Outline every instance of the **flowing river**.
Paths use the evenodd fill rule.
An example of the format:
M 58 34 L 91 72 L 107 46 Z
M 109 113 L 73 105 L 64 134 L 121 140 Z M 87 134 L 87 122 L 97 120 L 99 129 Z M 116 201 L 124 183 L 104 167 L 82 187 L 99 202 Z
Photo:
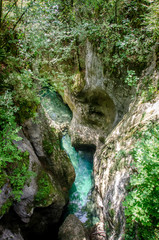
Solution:
M 92 152 L 85 151 L 81 151 L 77 152 L 76 151 L 71 145 L 71 141 L 69 135 L 67 135 L 62 138 L 62 145 L 64 149 L 69 156 L 74 167 L 76 175 L 75 181 L 72 186 L 69 197 L 70 197 L 70 201 L 68 207 L 68 212 L 71 213 L 75 214 L 80 220 L 80 221 L 85 222 L 88 220 L 87 215 L 86 207 L 87 205 L 89 193 L 93 186 L 92 179 L 93 158 Z
M 93 166 L 93 153 L 89 151 L 81 151 L 77 152 L 74 147 L 71 146 L 71 140 L 69 135 L 65 133 L 65 134 L 62 138 L 61 145 L 68 155 L 74 167 L 76 175 L 75 181 L 70 190 L 69 200 L 70 199 L 67 211 L 67 213 L 75 214 L 83 223 L 87 221 L 89 217 L 87 216 L 88 212 L 89 198 L 90 192 L 93 186 L 92 170 Z M 68 106 L 64 104 L 61 98 L 54 92 L 45 91 L 45 92 L 42 96 L 42 104 L 53 121 L 58 122 L 56 123 L 71 122 L 72 114 Z

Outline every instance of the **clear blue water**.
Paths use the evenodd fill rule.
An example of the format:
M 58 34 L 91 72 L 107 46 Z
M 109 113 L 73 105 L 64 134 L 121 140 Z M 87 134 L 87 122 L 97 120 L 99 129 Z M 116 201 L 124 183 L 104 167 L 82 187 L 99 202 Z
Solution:
M 70 199 L 68 207 L 68 212 L 76 215 L 82 222 L 86 222 L 88 220 L 87 217 L 86 206 L 89 200 L 88 199 L 90 192 L 93 186 L 92 170 L 93 166 L 93 156 L 92 152 L 88 151 L 81 151 L 77 152 L 71 145 L 71 141 L 69 135 L 65 135 L 62 139 L 62 146 L 66 152 L 69 156 L 72 163 L 74 167 L 76 175 L 75 181 L 70 190 L 70 196 L 69 194 Z
M 71 121 L 72 117 L 72 113 L 68 106 L 65 104 L 63 102 L 60 96 L 55 92 L 51 92 L 48 90 L 43 91 L 43 92 L 41 96 L 41 102 L 43 106 L 47 111 L 51 119 L 58 123 L 69 122 Z
M 69 199 L 70 199 L 67 212 L 74 214 L 83 222 L 88 221 L 88 216 L 92 209 L 91 201 L 89 200 L 90 192 L 93 186 L 92 170 L 93 166 L 93 153 L 89 151 L 81 151 L 77 152 L 74 147 L 71 146 L 71 140 L 68 134 L 63 136 L 61 144 L 63 148 L 69 156 L 72 163 L 74 167 L 76 175 L 75 181 L 70 191 Z M 61 98 L 55 92 L 51 92 L 47 89 L 42 95 L 41 100 L 42 98 L 42 104 L 53 121 L 61 123 L 66 122 L 71 122 L 72 114 L 68 106 L 64 104 Z M 88 205 L 90 205 L 89 209 L 88 211 Z

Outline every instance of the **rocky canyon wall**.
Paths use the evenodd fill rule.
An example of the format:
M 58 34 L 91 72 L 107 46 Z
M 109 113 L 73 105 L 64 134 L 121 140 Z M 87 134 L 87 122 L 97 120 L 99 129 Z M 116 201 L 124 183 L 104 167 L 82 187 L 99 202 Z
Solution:
M 132 158 L 130 152 L 135 145 L 134 134 L 137 130 L 141 130 L 152 121 L 158 121 L 159 117 L 159 99 L 156 95 L 151 102 L 140 96 L 134 95 L 134 90 L 126 85 L 118 79 L 111 78 L 104 73 L 104 67 L 100 58 L 97 54 L 91 43 L 87 42 L 85 65 L 85 85 L 78 95 L 74 95 L 67 91 L 65 93 L 65 100 L 70 107 L 73 113 L 73 118 L 70 127 L 70 133 L 73 145 L 78 149 L 85 147 L 94 147 L 96 151 L 94 159 L 94 175 L 95 183 L 93 196 L 100 222 L 96 227 L 95 234 L 91 239 L 99 239 L 120 240 L 124 239 L 125 223 L 124 208 L 122 204 L 127 194 L 126 186 L 128 185 L 130 178 Z M 155 83 L 159 78 L 159 74 L 156 68 L 157 59 L 154 53 L 149 66 L 143 73 L 141 77 L 146 76 L 151 77 Z
M 70 131 L 71 136 L 73 145 L 79 147 L 80 144 L 99 145 L 112 130 L 122 118 L 124 114 L 128 111 L 130 102 L 131 102 L 131 97 L 133 93 L 133 89 L 132 89 L 119 79 L 110 78 L 110 77 L 104 74 L 104 67 L 100 58 L 97 54 L 92 44 L 87 40 L 86 50 L 85 65 L 85 76 L 84 81 L 85 83 L 83 89 L 75 95 L 71 93 L 67 90 L 65 93 L 64 99 L 71 109 L 73 113 L 73 118 L 71 122 Z
M 51 226 L 53 236 L 57 234 L 57 227 L 65 205 L 68 201 L 68 192 L 75 178 L 75 173 L 69 158 L 63 150 L 61 150 L 59 137 L 55 129 L 51 127 L 43 109 L 40 107 L 36 118 L 26 121 L 19 133 L 19 135 L 22 139 L 15 143 L 22 152 L 28 151 L 29 155 L 29 170 L 34 173 L 30 181 L 27 181 L 24 187 L 22 196 L 20 201 L 11 202 L 11 206 L 8 210 L 8 214 L 1 215 L 0 234 L 0 239 L 16 239 L 14 240 L 23 239 L 33 239 L 35 235 L 40 237 L 47 232 L 48 227 Z M 11 201 L 11 195 L 12 187 L 6 183 L 2 189 L 0 196 L 0 205 L 2 209 L 7 202 Z

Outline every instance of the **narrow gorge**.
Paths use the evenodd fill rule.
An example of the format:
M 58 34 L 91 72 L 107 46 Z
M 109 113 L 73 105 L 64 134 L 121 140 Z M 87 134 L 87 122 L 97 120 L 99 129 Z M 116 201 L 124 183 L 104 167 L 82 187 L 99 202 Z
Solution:
M 154 1 L 88 0 L 84 1 L 72 0 L 51 0 L 32 1 L 21 0 L 17 1 L 1 1 L 0 8 L 0 39 L 2 47 L 0 51 L 0 203 L 0 240 L 143 240 L 159 240 L 159 185 L 158 181 L 159 165 L 159 44 L 158 40 L 159 32 L 159 26 L 157 21 L 159 5 Z

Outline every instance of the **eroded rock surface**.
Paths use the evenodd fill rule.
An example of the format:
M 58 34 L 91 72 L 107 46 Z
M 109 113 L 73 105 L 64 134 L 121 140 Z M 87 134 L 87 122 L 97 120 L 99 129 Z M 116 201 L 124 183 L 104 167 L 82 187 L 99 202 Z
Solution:
M 125 220 L 123 202 L 127 193 L 126 187 L 129 182 L 131 169 L 132 158 L 130 152 L 135 145 L 135 141 L 133 137 L 134 133 L 138 130 L 142 130 L 148 123 L 158 121 L 159 117 L 159 98 L 156 93 L 152 100 L 144 99 L 140 96 L 134 96 L 133 100 L 131 98 L 133 91 L 122 82 L 117 79 L 110 78 L 103 66 L 101 61 L 91 43 L 87 42 L 86 64 L 85 81 L 85 85 L 81 91 L 74 95 L 67 91 L 65 94 L 65 100 L 70 107 L 73 113 L 73 118 L 70 127 L 71 139 L 74 146 L 78 148 L 81 146 L 94 146 L 96 149 L 94 160 L 94 171 L 95 187 L 93 197 L 96 203 L 96 210 L 100 219 L 100 223 L 104 224 L 103 230 L 101 231 L 104 236 L 99 236 L 109 240 L 124 240 Z M 157 70 L 157 57 L 154 52 L 152 61 L 147 69 L 141 75 L 140 84 L 145 76 L 152 79 L 157 90 L 157 83 L 159 79 L 159 74 Z M 98 232 L 92 236 L 97 238 Z M 139 84 L 138 91 L 140 86 Z
M 64 99 L 69 106 L 73 113 L 73 118 L 71 122 L 70 129 L 70 133 L 73 145 L 78 148 L 80 144 L 97 145 L 104 142 L 104 137 L 110 133 L 111 131 L 122 118 L 124 114 L 128 111 L 129 105 L 131 101 L 131 97 L 133 90 L 118 79 L 110 78 L 107 73 L 104 73 L 104 67 L 100 59 L 92 45 L 88 40 L 87 43 L 87 47 L 85 63 L 85 84 L 78 94 L 73 94 L 66 90 Z
M 59 240 L 87 240 L 87 239 L 84 228 L 82 224 L 78 218 L 75 215 L 71 214 L 65 219 L 65 220 L 61 227 L 60 226 L 58 237 Z
M 151 121 L 156 121 L 159 117 L 159 97 L 156 97 L 153 102 L 145 103 L 140 99 L 136 103 L 132 105 L 129 112 L 125 115 L 123 119 L 116 127 L 107 138 L 104 146 L 96 152 L 94 160 L 95 193 L 95 195 L 97 206 L 96 208 L 100 217 L 101 221 L 105 222 L 105 228 L 107 236 L 107 239 L 116 240 L 116 239 L 121 240 L 123 239 L 125 224 L 124 209 L 122 203 L 127 193 L 126 189 L 127 183 L 128 185 L 131 170 L 130 163 L 133 161 L 129 152 L 133 149 L 136 140 L 133 138 L 133 134 L 138 130 L 140 130 Z

